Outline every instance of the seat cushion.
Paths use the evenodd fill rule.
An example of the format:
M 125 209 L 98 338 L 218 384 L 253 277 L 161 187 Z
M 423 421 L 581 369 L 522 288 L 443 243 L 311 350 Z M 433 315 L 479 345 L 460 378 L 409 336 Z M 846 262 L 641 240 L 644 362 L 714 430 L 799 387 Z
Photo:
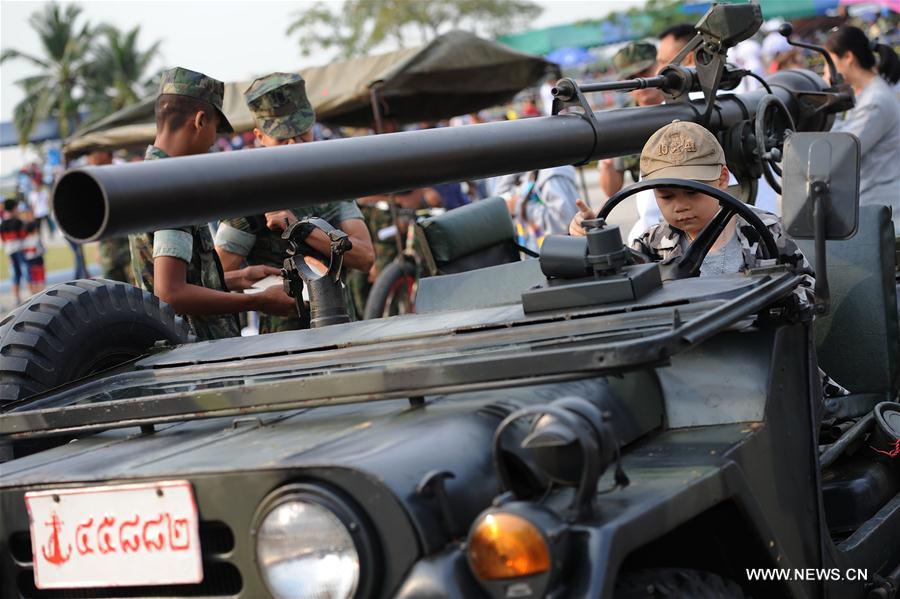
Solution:
M 859 207 L 859 227 L 857 233 L 848 240 L 827 241 L 826 250 L 828 279 L 831 293 L 831 309 L 829 314 L 816 319 L 815 328 L 819 365 L 835 380 L 855 393 L 875 393 L 887 399 L 896 395 L 900 378 L 900 334 L 898 330 L 898 310 L 894 260 L 894 231 L 889 207 L 869 205 Z M 815 263 L 814 241 L 798 239 L 798 244 L 811 264 Z
M 513 242 L 515 238 L 515 230 L 505 202 L 502 198 L 496 197 L 478 201 L 430 218 L 420 223 L 435 261 L 439 267 L 462 257 L 503 242 Z
M 505 241 L 458 258 L 450 262 L 442 263 L 439 268 L 441 274 L 450 274 L 469 271 L 517 261 L 521 259 L 519 251 L 512 241 Z

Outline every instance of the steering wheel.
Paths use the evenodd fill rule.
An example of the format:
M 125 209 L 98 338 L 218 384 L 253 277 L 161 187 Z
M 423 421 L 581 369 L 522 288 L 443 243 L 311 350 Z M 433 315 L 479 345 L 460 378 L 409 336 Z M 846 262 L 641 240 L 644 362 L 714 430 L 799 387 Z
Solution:
M 710 249 L 724 229 L 732 216 L 738 214 L 756 230 L 761 241 L 760 247 L 763 259 L 779 258 L 777 246 L 773 236 L 766 226 L 751 208 L 729 194 L 719 189 L 700 182 L 682 179 L 666 178 L 638 182 L 621 190 L 608 199 L 596 217 L 605 219 L 616 206 L 629 197 L 643 191 L 659 188 L 674 188 L 694 191 L 708 195 L 718 200 L 720 207 L 719 211 L 687 248 L 680 260 L 672 266 L 670 272 L 664 272 L 663 280 L 678 279 L 699 276 L 701 266 Z
M 781 178 L 782 172 L 778 165 L 781 161 L 784 141 L 788 134 L 795 130 L 795 126 L 792 116 L 782 101 L 777 97 L 771 94 L 767 94 L 761 99 L 757 109 L 754 126 L 757 149 L 756 153 L 763 174 L 767 181 L 774 191 L 780 195 L 782 191 L 780 183 L 775 177 L 775 173 Z

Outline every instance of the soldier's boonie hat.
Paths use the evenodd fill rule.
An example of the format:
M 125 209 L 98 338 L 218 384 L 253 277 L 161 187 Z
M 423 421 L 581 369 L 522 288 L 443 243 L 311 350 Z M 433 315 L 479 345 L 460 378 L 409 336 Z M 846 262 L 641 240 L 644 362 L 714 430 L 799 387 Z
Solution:
M 721 169 L 726 163 L 724 152 L 716 137 L 708 130 L 702 126 L 692 122 L 675 121 L 655 132 L 646 143 L 641 153 L 640 168 L 642 179 L 679 178 L 707 182 L 719 180 Z
M 309 130 L 315 122 L 315 113 L 306 93 L 305 82 L 301 76 L 293 73 L 273 73 L 264 77 L 256 79 L 243 94 L 250 110 L 255 116 L 258 128 L 267 135 L 279 140 L 295 137 Z
M 656 64 L 657 51 L 655 45 L 645 42 L 631 42 L 617 52 L 614 56 L 612 62 L 620 78 L 625 79 L 630 78 Z
M 176 67 L 167 70 L 162 73 L 158 95 L 169 94 L 188 96 L 201 100 L 213 106 L 219 114 L 219 124 L 217 131 L 223 133 L 233 133 L 233 128 L 222 110 L 223 105 L 224 83 L 201 73 L 180 67 Z

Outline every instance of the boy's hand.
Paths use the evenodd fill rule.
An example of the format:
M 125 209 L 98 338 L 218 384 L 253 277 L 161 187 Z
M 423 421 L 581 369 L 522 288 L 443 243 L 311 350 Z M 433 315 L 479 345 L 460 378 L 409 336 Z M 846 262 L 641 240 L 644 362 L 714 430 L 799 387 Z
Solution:
M 585 232 L 582 226 L 582 222 L 585 220 L 593 219 L 597 217 L 597 213 L 593 210 L 581 199 L 577 199 L 576 202 L 579 212 L 575 215 L 569 225 L 569 234 L 573 236 L 585 236 Z
M 261 312 L 268 314 L 279 316 L 289 316 L 297 314 L 297 310 L 295 300 L 286 294 L 281 286 L 272 286 L 253 296 L 257 302 L 256 309 Z

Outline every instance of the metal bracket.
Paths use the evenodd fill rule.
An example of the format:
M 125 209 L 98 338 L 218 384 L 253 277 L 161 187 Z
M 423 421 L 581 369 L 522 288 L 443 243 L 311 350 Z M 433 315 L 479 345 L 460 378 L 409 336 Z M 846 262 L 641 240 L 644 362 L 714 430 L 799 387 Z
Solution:
M 829 313 L 830 308 L 830 291 L 827 275 L 826 251 L 827 219 L 831 197 L 831 179 L 829 170 L 831 163 L 831 147 L 824 139 L 810 145 L 807 177 L 808 183 L 808 189 L 812 203 L 812 212 L 815 231 L 816 276 L 815 289 L 815 307 L 816 313 L 821 315 Z
M 563 78 L 558 81 L 554 89 L 551 115 L 558 115 L 564 109 L 575 107 L 582 109 L 576 113 L 589 123 L 592 129 L 594 141 L 590 152 L 584 161 L 573 165 L 577 167 L 588 164 L 594 155 L 599 139 L 599 124 L 589 103 L 579 87 L 578 83 L 570 78 Z
M 455 475 L 449 471 L 433 470 L 426 473 L 416 487 L 416 493 L 422 497 L 435 499 L 441 512 L 442 517 L 447 530 L 451 537 L 455 537 L 461 534 L 461 530 L 456 523 L 445 486 L 445 481 L 449 479 L 454 479 Z
M 281 237 L 289 242 L 288 257 L 284 260 L 282 273 L 286 293 L 295 299 L 298 311 L 304 328 L 311 328 L 350 321 L 345 304 L 341 284 L 341 273 L 344 253 L 353 248 L 348 233 L 334 227 L 323 219 L 316 217 L 307 217 L 296 222 L 286 229 Z M 327 259 L 322 254 L 307 244 L 305 240 L 316 229 L 323 231 L 330 239 L 330 255 L 327 270 L 324 274 L 314 271 L 305 261 L 305 256 Z M 306 309 L 302 294 L 304 284 L 309 291 L 310 309 Z
M 673 64 L 677 66 L 691 51 L 695 52 L 696 73 L 706 101 L 706 107 L 701 118 L 701 124 L 708 127 L 716 97 L 716 93 L 720 87 L 725 69 L 728 49 L 753 35 L 759 28 L 762 23 L 762 12 L 758 4 L 729 5 L 725 4 L 713 4 L 696 25 L 697 34 L 675 57 Z

